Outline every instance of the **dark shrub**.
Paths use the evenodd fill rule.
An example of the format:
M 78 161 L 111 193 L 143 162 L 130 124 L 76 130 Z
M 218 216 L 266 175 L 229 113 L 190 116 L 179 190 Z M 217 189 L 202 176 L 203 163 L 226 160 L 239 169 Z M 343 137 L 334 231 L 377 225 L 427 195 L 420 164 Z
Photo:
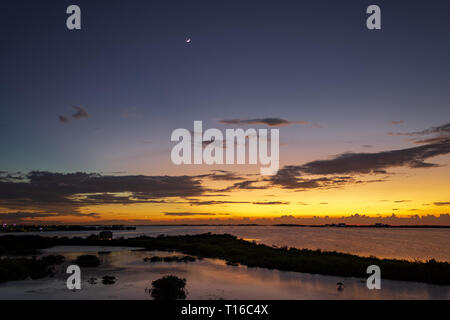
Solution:
M 105 285 L 110 285 L 115 283 L 116 279 L 114 276 L 104 276 L 102 279 L 102 283 Z
M 50 255 L 44 257 L 40 259 L 32 258 L 33 259 L 21 258 L 12 259 L 10 258 L 4 259 L 0 259 L 0 282 L 16 280 L 21 280 L 25 279 L 29 277 L 32 279 L 37 279 L 53 275 L 54 271 L 54 265 L 60 264 L 64 261 L 64 257 L 59 255 Z
M 175 257 L 174 257 L 168 256 L 170 257 L 164 257 L 163 260 L 165 262 L 171 262 L 175 261 Z
M 192 256 L 187 255 L 185 256 L 184 256 L 180 258 L 179 257 L 177 261 L 180 262 L 193 262 L 197 259 L 196 258 Z
M 153 256 L 149 258 L 148 257 L 144 258 L 144 261 L 147 262 L 162 262 L 160 261 L 169 262 L 186 262 L 184 263 L 190 262 L 194 262 L 196 259 L 196 257 L 187 255 L 185 256 L 180 256 L 182 257 L 176 256 L 169 256 L 165 257 Z
M 78 266 L 83 267 L 96 267 L 100 265 L 100 261 L 97 256 L 93 255 L 80 255 L 82 256 L 78 256 L 76 260 L 74 261 Z
M 50 255 L 43 257 L 42 260 L 45 264 L 50 265 L 55 265 L 63 263 L 65 260 L 64 256 L 60 255 Z
M 186 297 L 185 284 L 186 286 L 186 279 L 182 279 L 172 275 L 168 275 L 156 280 L 152 282 L 152 288 L 150 291 L 151 296 L 156 300 L 168 300 L 185 299 Z

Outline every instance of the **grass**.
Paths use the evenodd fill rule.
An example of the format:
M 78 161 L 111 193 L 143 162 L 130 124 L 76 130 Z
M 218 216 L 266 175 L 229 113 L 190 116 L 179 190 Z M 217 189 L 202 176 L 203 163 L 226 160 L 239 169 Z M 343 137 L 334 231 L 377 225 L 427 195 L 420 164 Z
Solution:
M 421 282 L 444 285 L 450 285 L 450 263 L 431 260 L 425 262 L 388 259 L 380 259 L 373 257 L 364 257 L 336 252 L 331 252 L 316 250 L 289 248 L 276 248 L 243 240 L 231 235 L 225 234 L 220 235 L 208 233 L 197 235 L 169 236 L 148 237 L 144 236 L 135 238 L 107 240 L 99 240 L 92 237 L 87 239 L 75 238 L 49 238 L 37 240 L 32 236 L 15 236 L 0 237 L 0 247 L 8 247 L 7 242 L 18 240 L 22 246 L 27 244 L 28 248 L 34 248 L 35 243 L 40 246 L 73 245 L 102 246 L 100 245 L 141 247 L 147 250 L 176 251 L 201 258 L 214 258 L 226 260 L 229 265 L 241 264 L 247 266 L 326 275 L 367 278 L 366 270 L 369 265 L 378 265 L 381 270 L 381 278 L 386 279 Z

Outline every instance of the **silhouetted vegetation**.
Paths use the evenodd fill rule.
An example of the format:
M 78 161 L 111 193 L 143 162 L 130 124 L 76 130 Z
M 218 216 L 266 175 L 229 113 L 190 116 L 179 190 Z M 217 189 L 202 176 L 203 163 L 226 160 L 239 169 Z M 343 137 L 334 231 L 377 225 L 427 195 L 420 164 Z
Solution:
M 0 259 L 0 282 L 19 280 L 23 280 L 28 278 L 37 279 L 53 275 L 55 271 L 54 266 L 63 262 L 64 262 L 64 257 L 59 255 L 50 255 L 38 259 L 34 258 L 8 258 Z
M 182 262 L 186 263 L 189 262 L 193 262 L 197 259 L 195 257 L 188 255 L 184 255 L 186 256 L 169 256 L 165 257 L 153 256 L 149 258 L 148 257 L 144 258 L 144 261 L 147 262 L 163 262 L 161 261 L 168 262 Z
M 93 277 L 89 278 L 87 282 L 92 285 L 98 284 L 97 283 L 97 278 Z
M 3 236 L 0 236 L 0 256 L 5 255 L 26 255 L 37 254 L 39 249 L 43 249 L 52 246 L 52 242 L 50 238 L 43 237 L 39 236 L 20 236 L 7 235 Z
M 66 231 L 87 231 L 118 230 L 136 230 L 136 227 L 132 226 L 116 225 L 93 226 L 77 225 L 0 225 L 0 233 L 5 232 L 43 232 Z
M 81 267 L 96 267 L 100 265 L 100 261 L 98 257 L 94 255 L 80 255 L 82 256 L 78 256 L 74 263 Z
M 156 280 L 152 282 L 152 288 L 150 291 L 151 296 L 156 300 L 169 300 L 186 299 L 186 293 L 185 289 L 186 283 L 186 279 L 182 279 L 172 275 L 168 275 Z
M 102 283 L 105 285 L 110 285 L 115 283 L 116 281 L 116 277 L 112 276 L 103 276 L 102 279 Z
M 8 241 L 18 241 L 29 248 L 35 248 L 35 242 L 42 248 L 43 244 L 50 246 L 63 245 L 122 246 L 141 247 L 147 250 L 176 251 L 189 255 L 193 255 L 199 258 L 216 258 L 225 260 L 230 264 L 239 264 L 247 266 L 318 274 L 353 277 L 367 277 L 366 270 L 369 265 L 378 265 L 381 269 L 381 275 L 383 279 L 388 279 L 423 282 L 446 285 L 450 285 L 450 263 L 431 260 L 425 262 L 388 259 L 380 259 L 373 257 L 360 257 L 355 255 L 317 250 L 289 248 L 276 248 L 243 240 L 231 235 L 219 235 L 208 233 L 207 234 L 174 236 L 163 236 L 153 237 L 143 236 L 135 238 L 106 240 L 59 237 L 47 238 L 38 240 L 31 236 L 9 236 Z M 0 238 L 0 245 L 6 242 Z

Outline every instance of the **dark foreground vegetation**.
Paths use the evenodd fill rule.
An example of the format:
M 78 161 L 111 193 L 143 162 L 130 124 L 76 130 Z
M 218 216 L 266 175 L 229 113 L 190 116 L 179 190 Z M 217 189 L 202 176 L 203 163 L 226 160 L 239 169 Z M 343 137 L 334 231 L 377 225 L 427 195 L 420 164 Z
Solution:
M 39 259 L 33 258 L 4 258 L 0 259 L 0 282 L 19 280 L 23 280 L 28 278 L 35 279 L 43 278 L 47 276 L 51 276 L 55 272 L 54 266 L 64 262 L 64 257 L 59 255 L 49 255 Z
M 186 279 L 179 278 L 172 275 L 168 275 L 156 280 L 152 282 L 152 288 L 153 289 L 149 290 L 151 296 L 156 300 L 180 300 L 186 298 L 186 293 L 185 289 L 186 283 Z
M 13 232 L 43 232 L 66 231 L 90 231 L 113 230 L 136 230 L 136 227 L 132 226 L 116 225 L 90 226 L 80 225 L 15 225 L 8 225 L 0 225 L 0 233 Z
M 85 239 L 80 238 L 25 236 L 0 236 L 0 245 L 7 254 L 10 248 L 16 251 L 22 248 L 35 249 L 60 245 L 128 246 L 145 248 L 145 250 L 176 251 L 202 258 L 216 258 L 225 260 L 228 264 L 233 265 L 241 264 L 250 267 L 256 267 L 308 273 L 349 277 L 360 277 L 367 278 L 366 270 L 369 265 L 379 265 L 383 279 L 389 279 L 422 282 L 445 285 L 450 285 L 450 263 L 432 260 L 425 262 L 388 259 L 380 259 L 373 257 L 360 257 L 355 255 L 317 250 L 289 248 L 276 248 L 243 240 L 231 235 L 218 235 L 209 233 L 198 235 L 170 236 L 149 237 L 143 236 L 135 238 L 107 240 L 100 240 L 93 237 Z
M 116 277 L 114 276 L 103 276 L 102 279 L 102 283 L 106 285 L 110 285 L 115 283 L 116 281 Z
M 81 255 L 77 257 L 77 259 L 73 262 L 76 264 L 80 267 L 96 267 L 100 265 L 100 261 L 98 257 L 94 255 Z
M 196 261 L 196 258 L 192 256 L 187 255 L 185 256 L 168 256 L 164 257 L 156 256 L 148 257 L 144 258 L 144 261 L 147 262 L 182 262 L 186 263 L 188 262 L 192 262 Z

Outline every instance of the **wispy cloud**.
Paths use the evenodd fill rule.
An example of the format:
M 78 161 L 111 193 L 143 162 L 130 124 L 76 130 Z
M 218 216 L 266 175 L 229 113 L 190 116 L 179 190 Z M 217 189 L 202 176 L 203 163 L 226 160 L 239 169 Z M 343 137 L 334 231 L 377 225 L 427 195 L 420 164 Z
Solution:
M 304 125 L 309 123 L 306 121 L 290 121 L 285 119 L 279 118 L 255 118 L 253 119 L 236 119 L 224 120 L 220 120 L 219 123 L 230 125 L 264 125 L 277 127 L 280 126 L 297 125 L 296 124 L 300 125 Z
M 90 116 L 89 115 L 86 109 L 82 107 L 78 106 L 72 106 L 76 111 L 72 115 L 73 118 L 76 119 L 86 118 Z
M 195 199 L 193 199 L 189 201 L 189 204 L 192 206 L 214 205 L 233 204 L 244 204 L 249 203 L 251 202 L 243 201 L 224 201 L 218 200 L 220 201 L 209 200 L 205 200 L 203 201 Z
M 290 202 L 274 201 L 271 201 L 267 202 L 252 202 L 252 204 L 259 205 L 286 205 L 290 204 Z
M 301 165 L 292 165 L 281 168 L 276 175 L 272 176 L 270 180 L 274 185 L 278 185 L 284 188 L 295 189 L 304 189 L 334 187 L 349 183 L 362 183 L 371 181 L 357 180 L 353 177 L 356 174 L 386 174 L 389 168 L 405 166 L 412 168 L 427 168 L 439 166 L 438 165 L 424 161 L 430 158 L 450 153 L 450 139 L 442 142 L 404 149 L 379 152 L 375 153 L 345 153 L 328 160 L 317 160 Z M 318 178 L 308 178 L 304 175 L 320 175 L 325 176 Z M 334 176 L 344 174 L 348 176 Z
M 53 218 L 63 216 L 66 214 L 58 214 L 47 212 L 27 212 L 19 211 L 17 212 L 12 212 L 0 213 L 0 221 L 3 223 L 25 223 L 31 221 L 35 222 L 35 219 L 49 218 Z M 88 218 L 99 219 L 100 215 L 97 213 L 91 212 L 93 213 L 85 213 L 75 212 L 69 215 L 72 216 L 83 217 Z
M 213 213 L 205 213 L 187 212 L 165 212 L 164 215 L 169 216 L 212 216 L 219 215 L 219 214 Z M 220 214 L 221 215 L 229 215 L 227 214 Z
M 75 111 L 71 116 L 73 119 L 78 120 L 80 119 L 89 117 L 89 115 L 86 109 L 80 106 L 72 106 L 73 109 L 75 109 Z M 70 122 L 70 118 L 66 116 L 62 115 L 59 115 L 58 118 L 61 123 L 66 123 L 66 124 Z
M 207 174 L 199 176 L 199 177 L 203 177 L 218 181 L 227 181 L 244 180 L 245 178 L 236 174 L 236 173 L 230 171 L 224 170 L 213 170 L 211 174 Z
M 255 186 L 254 184 L 259 182 L 261 181 L 255 180 L 248 180 L 244 181 L 235 183 L 227 188 L 218 190 L 219 192 L 223 192 L 241 189 L 250 190 L 261 190 L 269 188 L 267 185 L 261 185 Z
M 450 141 L 450 123 L 448 123 L 443 125 L 434 127 L 420 131 L 408 132 L 390 132 L 387 134 L 394 136 L 405 136 L 414 137 L 410 139 L 415 143 L 420 144 L 437 143 L 441 142 Z M 427 138 L 423 137 L 428 135 L 435 135 L 432 137 Z
M 450 133 L 450 123 L 449 123 L 439 126 L 432 127 L 432 128 L 420 131 L 413 132 L 407 133 L 402 134 L 404 135 L 424 135 L 435 134 L 446 133 Z
M 70 121 L 70 119 L 64 116 L 60 115 L 58 118 L 61 123 L 69 123 Z
M 437 206 L 445 206 L 450 205 L 450 202 L 434 202 L 433 204 Z

